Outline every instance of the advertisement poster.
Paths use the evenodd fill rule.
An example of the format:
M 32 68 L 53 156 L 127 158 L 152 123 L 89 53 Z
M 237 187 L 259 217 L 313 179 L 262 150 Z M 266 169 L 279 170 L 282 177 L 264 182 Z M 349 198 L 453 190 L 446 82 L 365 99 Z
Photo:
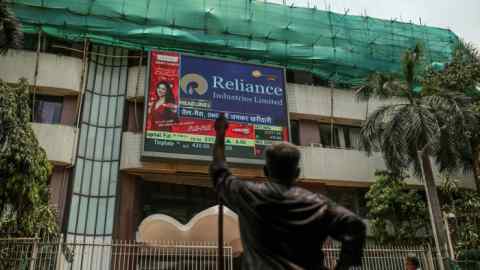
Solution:
M 229 129 L 226 135 L 226 155 L 232 161 L 251 163 L 258 163 L 262 160 L 264 149 L 274 141 L 288 141 L 288 123 L 284 72 L 283 68 L 242 63 L 161 51 L 150 51 L 148 86 L 145 103 L 146 107 L 143 157 L 185 158 L 190 159 L 209 160 L 215 138 L 214 123 L 220 112 L 224 112 L 230 123 Z

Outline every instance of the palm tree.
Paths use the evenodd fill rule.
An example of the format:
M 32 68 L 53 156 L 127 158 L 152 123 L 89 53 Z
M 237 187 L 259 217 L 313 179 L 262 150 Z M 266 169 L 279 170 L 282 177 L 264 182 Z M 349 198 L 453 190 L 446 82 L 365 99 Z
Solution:
M 0 0 L 0 54 L 6 53 L 9 48 L 17 48 L 21 47 L 22 42 L 23 38 L 23 35 L 21 31 L 21 25 L 9 8 L 8 9 L 7 4 Z
M 380 108 L 369 115 L 361 131 L 363 143 L 367 152 L 378 151 L 382 153 L 387 167 L 391 172 L 400 174 L 407 172 L 411 167 L 417 176 L 423 175 L 429 206 L 431 220 L 437 248 L 443 259 L 448 258 L 447 237 L 444 229 L 437 191 L 434 180 L 430 157 L 434 157 L 441 173 L 451 173 L 460 170 L 471 170 L 471 150 L 469 142 L 470 135 L 478 126 L 477 114 L 468 108 L 472 100 L 462 93 L 437 90 L 433 95 L 427 91 L 423 91 L 421 74 L 428 68 L 423 64 L 421 46 L 417 44 L 413 49 L 406 52 L 402 58 L 402 74 L 386 74 L 376 73 L 369 76 L 366 84 L 357 91 L 357 95 L 360 99 L 373 97 L 385 99 L 398 98 L 398 102 Z M 442 263 L 444 269 L 448 269 L 447 263 Z
M 446 91 L 462 92 L 471 97 L 476 102 L 475 109 L 480 113 L 480 52 L 471 44 L 461 41 L 456 45 L 451 61 L 441 70 L 432 70 L 427 71 L 424 77 L 424 84 L 431 93 L 435 93 L 439 90 Z M 472 159 L 473 174 L 474 176 L 477 192 L 480 192 L 480 134 L 477 132 L 473 132 L 470 141 L 473 154 Z

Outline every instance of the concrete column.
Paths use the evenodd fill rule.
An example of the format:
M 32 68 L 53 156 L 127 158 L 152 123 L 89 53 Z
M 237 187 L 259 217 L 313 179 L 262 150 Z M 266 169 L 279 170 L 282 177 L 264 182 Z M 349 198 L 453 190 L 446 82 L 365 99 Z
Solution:
M 140 193 L 141 178 L 137 176 L 129 174 L 125 172 L 121 172 L 119 179 L 120 190 L 119 193 L 119 204 L 114 230 L 114 234 L 118 240 L 135 240 L 135 234 L 140 221 L 141 216 Z
M 63 221 L 68 190 L 68 184 L 69 182 L 71 169 L 63 166 L 55 166 L 52 171 L 52 174 L 50 179 L 49 190 L 49 204 L 54 207 L 57 211 L 58 215 L 58 222 L 61 227 Z
M 75 122 L 77 116 L 76 114 L 76 110 L 77 96 L 64 96 L 63 101 L 63 106 L 60 123 L 64 125 L 66 125 L 73 126 Z

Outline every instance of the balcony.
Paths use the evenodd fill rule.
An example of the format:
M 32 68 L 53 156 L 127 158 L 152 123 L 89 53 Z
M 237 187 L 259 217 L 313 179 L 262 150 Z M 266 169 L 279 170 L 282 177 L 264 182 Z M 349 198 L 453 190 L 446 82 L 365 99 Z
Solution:
M 287 96 L 289 112 L 295 114 L 314 116 L 331 117 L 333 108 L 333 117 L 347 120 L 347 122 L 357 122 L 366 119 L 367 114 L 372 112 L 381 106 L 400 102 L 400 99 L 382 100 L 372 99 L 367 102 L 357 100 L 353 89 L 333 89 L 333 94 L 331 89 L 326 87 L 288 83 L 287 86 Z
M 31 123 L 32 127 L 41 147 L 45 150 L 49 161 L 55 164 L 62 165 L 72 165 L 75 157 L 76 145 L 76 133 L 78 132 L 77 128 L 70 126 L 54 124 Z
M 351 149 L 325 148 L 313 146 L 301 147 L 302 156 L 301 165 L 301 178 L 306 181 L 318 181 L 333 185 L 354 186 L 358 187 L 371 185 L 375 180 L 375 171 L 386 169 L 384 161 L 380 154 L 375 154 L 368 156 L 365 152 Z M 122 170 L 142 171 L 145 173 L 171 173 L 188 168 L 190 172 L 195 171 L 205 173 L 206 169 L 202 166 L 181 166 L 185 162 L 172 164 L 157 162 L 152 163 L 147 161 L 141 161 L 141 133 L 124 132 L 120 168 Z M 461 180 L 461 186 L 468 188 L 474 189 L 473 176 L 458 175 L 454 178 Z M 417 178 L 413 176 L 405 180 L 407 183 L 413 185 L 423 185 Z M 437 170 L 435 173 L 435 178 L 438 184 L 441 182 L 441 178 Z M 234 173 L 240 175 L 244 172 L 240 169 Z
M 300 179 L 313 182 L 317 181 L 332 185 L 359 187 L 368 186 L 375 181 L 375 170 L 385 170 L 386 167 L 381 154 L 375 154 L 368 156 L 365 152 L 351 149 L 325 148 L 314 146 L 300 147 L 302 155 Z M 187 165 L 189 162 L 178 162 L 172 163 L 149 161 L 141 161 L 141 145 L 142 133 L 123 132 L 123 139 L 120 169 L 140 172 L 145 173 L 174 173 L 180 171 L 206 173 L 206 169 L 204 165 Z M 472 176 L 459 175 L 454 178 L 460 180 L 461 187 L 475 189 L 475 185 Z M 406 179 L 407 184 L 419 186 L 423 184 L 411 173 L 412 177 Z M 244 168 L 238 168 L 233 172 L 238 176 L 251 173 Z M 441 177 L 438 171 L 434 170 L 437 185 L 441 183 Z
M 374 182 L 375 178 L 374 174 L 376 170 L 382 170 L 386 169 L 382 156 L 378 153 L 369 156 L 364 152 L 350 149 L 325 148 L 313 146 L 301 147 L 302 155 L 302 169 L 301 178 L 311 181 L 334 182 L 339 185 L 361 186 L 365 186 Z M 453 178 L 460 180 L 461 187 L 475 189 L 473 176 L 460 174 Z M 409 178 L 405 181 L 411 185 L 422 185 L 418 178 L 411 173 Z M 437 184 L 440 184 L 442 179 L 438 171 L 434 167 L 434 174 Z
M 38 71 L 37 84 L 42 92 L 60 95 L 77 95 L 79 91 L 82 69 L 82 60 L 74 57 L 58 55 L 47 53 L 39 53 L 39 67 Z M 9 50 L 7 54 L 0 57 L 0 79 L 5 81 L 14 83 L 23 77 L 27 79 L 33 85 L 36 62 L 36 52 L 20 50 Z
M 386 168 L 381 155 L 375 155 L 368 157 L 365 152 L 354 150 L 327 148 L 315 147 L 311 147 L 302 147 L 302 173 L 301 177 L 305 179 L 332 181 L 342 181 L 346 183 L 357 182 L 361 182 L 365 184 L 369 184 L 375 180 L 374 174 L 376 170 L 382 170 Z

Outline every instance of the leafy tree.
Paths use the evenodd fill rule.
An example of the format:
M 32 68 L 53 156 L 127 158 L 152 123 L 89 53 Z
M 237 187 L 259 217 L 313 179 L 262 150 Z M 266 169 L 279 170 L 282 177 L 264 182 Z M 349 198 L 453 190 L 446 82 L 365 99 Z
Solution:
M 4 1 L 0 0 L 0 54 L 4 53 L 10 48 L 19 48 L 21 45 L 23 37 L 23 33 L 21 31 L 21 25 L 12 12 L 8 9 L 7 5 Z
M 480 113 L 480 54 L 477 49 L 470 44 L 459 41 L 454 51 L 451 61 L 439 68 L 431 68 L 427 69 L 422 79 L 422 83 L 426 94 L 435 94 L 449 92 L 454 92 L 463 93 L 468 96 L 474 101 L 473 110 Z M 477 191 L 480 192 L 480 133 L 475 131 L 470 134 L 470 145 L 472 153 L 471 161 L 474 174 Z M 442 64 L 436 63 L 437 66 Z
M 420 241 L 420 237 L 428 237 L 430 233 L 428 223 L 428 212 L 425 201 L 417 191 L 409 188 L 404 181 L 404 176 L 395 175 L 387 171 L 378 171 L 375 173 L 377 180 L 371 187 L 366 195 L 369 222 L 376 241 L 383 244 L 392 244 L 402 242 L 414 243 Z
M 412 49 L 407 51 L 402 58 L 402 74 L 386 74 L 374 73 L 368 79 L 366 85 L 358 91 L 360 97 L 395 98 L 401 98 L 398 103 L 381 107 L 369 115 L 361 131 L 364 147 L 368 152 L 377 151 L 382 153 L 388 169 L 397 175 L 405 174 L 411 167 L 416 175 L 423 175 L 425 182 L 427 196 L 431 213 L 431 220 L 434 227 L 436 245 L 444 258 L 448 258 L 448 251 L 446 247 L 447 236 L 442 221 L 441 209 L 433 175 L 430 157 L 434 157 L 441 172 L 448 173 L 456 172 L 460 169 L 469 170 L 472 164 L 471 160 L 472 156 L 469 142 L 472 134 L 478 130 L 478 116 L 471 108 L 472 100 L 463 93 L 441 91 L 441 88 L 433 94 L 423 90 L 422 77 L 428 67 L 423 60 L 421 46 L 417 45 Z
M 9 234 L 13 236 L 33 236 L 40 233 L 50 235 L 58 233 L 55 211 L 48 206 L 48 181 L 51 170 L 45 151 L 40 146 L 30 125 L 29 88 L 26 80 L 21 80 L 18 85 L 11 86 L 0 80 L 0 181 L 0 232 Z
M 375 240 L 384 244 L 403 242 L 413 243 L 417 242 L 430 241 L 431 233 L 429 228 L 428 213 L 426 208 L 425 197 L 420 191 L 409 188 L 405 182 L 403 176 L 395 175 L 387 171 L 377 171 L 376 175 L 377 179 L 366 195 L 368 214 L 373 235 Z M 439 191 L 442 207 L 442 211 L 449 214 L 450 233 L 452 237 L 456 254 L 460 255 L 480 247 L 480 219 L 476 213 L 480 207 L 480 195 L 471 190 L 459 188 L 458 181 L 444 175 Z
M 453 53 L 451 61 L 447 64 L 435 63 L 437 65 L 442 65 L 438 68 L 435 68 L 435 64 L 425 72 L 422 80 L 426 90 L 435 93 L 440 90 L 445 91 L 462 92 L 472 97 L 476 100 L 480 100 L 480 92 L 478 88 L 480 81 L 480 55 L 477 49 L 471 44 L 463 42 L 459 42 L 456 46 Z
M 477 193 L 471 190 L 459 188 L 458 181 L 446 176 L 440 189 L 441 197 L 443 205 L 443 211 L 449 214 L 450 233 L 451 233 L 455 246 L 454 250 L 460 255 L 471 250 L 478 249 L 480 246 L 480 218 L 478 215 L 478 209 L 480 209 L 480 194 Z

